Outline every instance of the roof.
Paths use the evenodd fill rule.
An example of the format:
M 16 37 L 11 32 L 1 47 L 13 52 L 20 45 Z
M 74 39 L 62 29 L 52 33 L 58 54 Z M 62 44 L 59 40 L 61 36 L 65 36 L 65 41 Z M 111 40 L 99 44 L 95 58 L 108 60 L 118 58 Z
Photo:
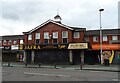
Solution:
M 120 29 L 103 29 L 102 32 L 103 35 L 115 35 L 113 34 L 117 35 L 115 34 L 120 35 L 119 33 L 120 31 Z M 100 35 L 100 30 L 87 30 L 85 34 L 86 35 Z
M 23 34 L 29 34 L 35 31 L 45 25 L 51 22 L 52 23 L 56 24 L 70 30 L 74 30 L 79 28 L 77 28 L 73 27 L 70 27 L 61 23 L 59 23 L 50 19 L 49 20 L 45 22 L 31 30 L 27 32 L 23 32 Z M 80 28 L 78 29 L 81 30 L 79 29 L 83 30 L 84 29 L 85 31 L 85 28 Z
M 4 36 L 0 36 L 2 37 L 2 40 L 9 40 L 12 39 L 10 40 L 15 39 L 24 39 L 24 35 L 8 35 Z

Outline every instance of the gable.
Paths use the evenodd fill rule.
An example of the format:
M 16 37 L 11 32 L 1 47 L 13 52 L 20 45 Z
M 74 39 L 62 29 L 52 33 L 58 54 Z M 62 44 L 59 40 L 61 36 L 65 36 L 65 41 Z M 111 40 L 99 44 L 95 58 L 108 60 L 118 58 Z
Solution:
M 46 26 L 49 26 L 46 28 L 48 28 L 52 27 L 48 25 L 52 24 L 56 26 L 59 26 L 66 29 L 73 30 L 73 28 L 70 28 L 70 27 L 56 22 L 52 20 L 49 20 L 45 22 L 31 30 L 27 32 L 24 32 L 24 34 L 28 34 L 33 32 L 37 30 Z

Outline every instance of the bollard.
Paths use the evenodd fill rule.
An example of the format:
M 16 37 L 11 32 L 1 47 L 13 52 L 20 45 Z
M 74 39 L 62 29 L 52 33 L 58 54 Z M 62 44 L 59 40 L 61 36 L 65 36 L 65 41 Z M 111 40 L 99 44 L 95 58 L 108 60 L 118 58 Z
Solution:
M 8 66 L 10 67 L 10 62 L 8 62 Z
M 27 67 L 27 63 L 25 63 L 25 67 Z
M 56 62 L 54 65 L 54 66 L 56 70 Z
M 41 63 L 39 63 L 39 69 L 41 67 Z
M 80 68 L 81 70 L 83 65 L 81 63 Z

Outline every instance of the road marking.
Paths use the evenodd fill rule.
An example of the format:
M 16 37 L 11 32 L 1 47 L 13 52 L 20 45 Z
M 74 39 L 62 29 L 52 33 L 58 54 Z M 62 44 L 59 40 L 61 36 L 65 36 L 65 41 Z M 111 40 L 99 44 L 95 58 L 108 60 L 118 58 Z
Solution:
M 114 80 L 113 78 L 113 81 L 117 81 L 119 80 L 115 78 Z
M 61 77 L 69 77 L 71 76 L 65 75 L 61 75 L 49 74 L 38 73 L 34 73 L 24 72 L 24 74 L 35 75 L 39 75 L 48 76 Z
M 92 72 L 104 72 L 102 71 L 89 71 Z

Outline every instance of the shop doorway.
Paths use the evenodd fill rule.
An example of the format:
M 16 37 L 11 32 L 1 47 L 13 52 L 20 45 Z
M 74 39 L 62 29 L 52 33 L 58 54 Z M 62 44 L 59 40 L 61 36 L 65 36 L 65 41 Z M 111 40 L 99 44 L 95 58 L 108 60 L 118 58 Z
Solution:
M 100 64 L 100 51 L 95 50 L 97 51 L 91 50 L 87 51 L 85 51 L 84 54 L 84 58 L 85 64 Z
M 76 65 L 80 64 L 81 62 L 81 56 L 80 58 L 81 51 L 79 50 L 73 50 L 73 64 Z

